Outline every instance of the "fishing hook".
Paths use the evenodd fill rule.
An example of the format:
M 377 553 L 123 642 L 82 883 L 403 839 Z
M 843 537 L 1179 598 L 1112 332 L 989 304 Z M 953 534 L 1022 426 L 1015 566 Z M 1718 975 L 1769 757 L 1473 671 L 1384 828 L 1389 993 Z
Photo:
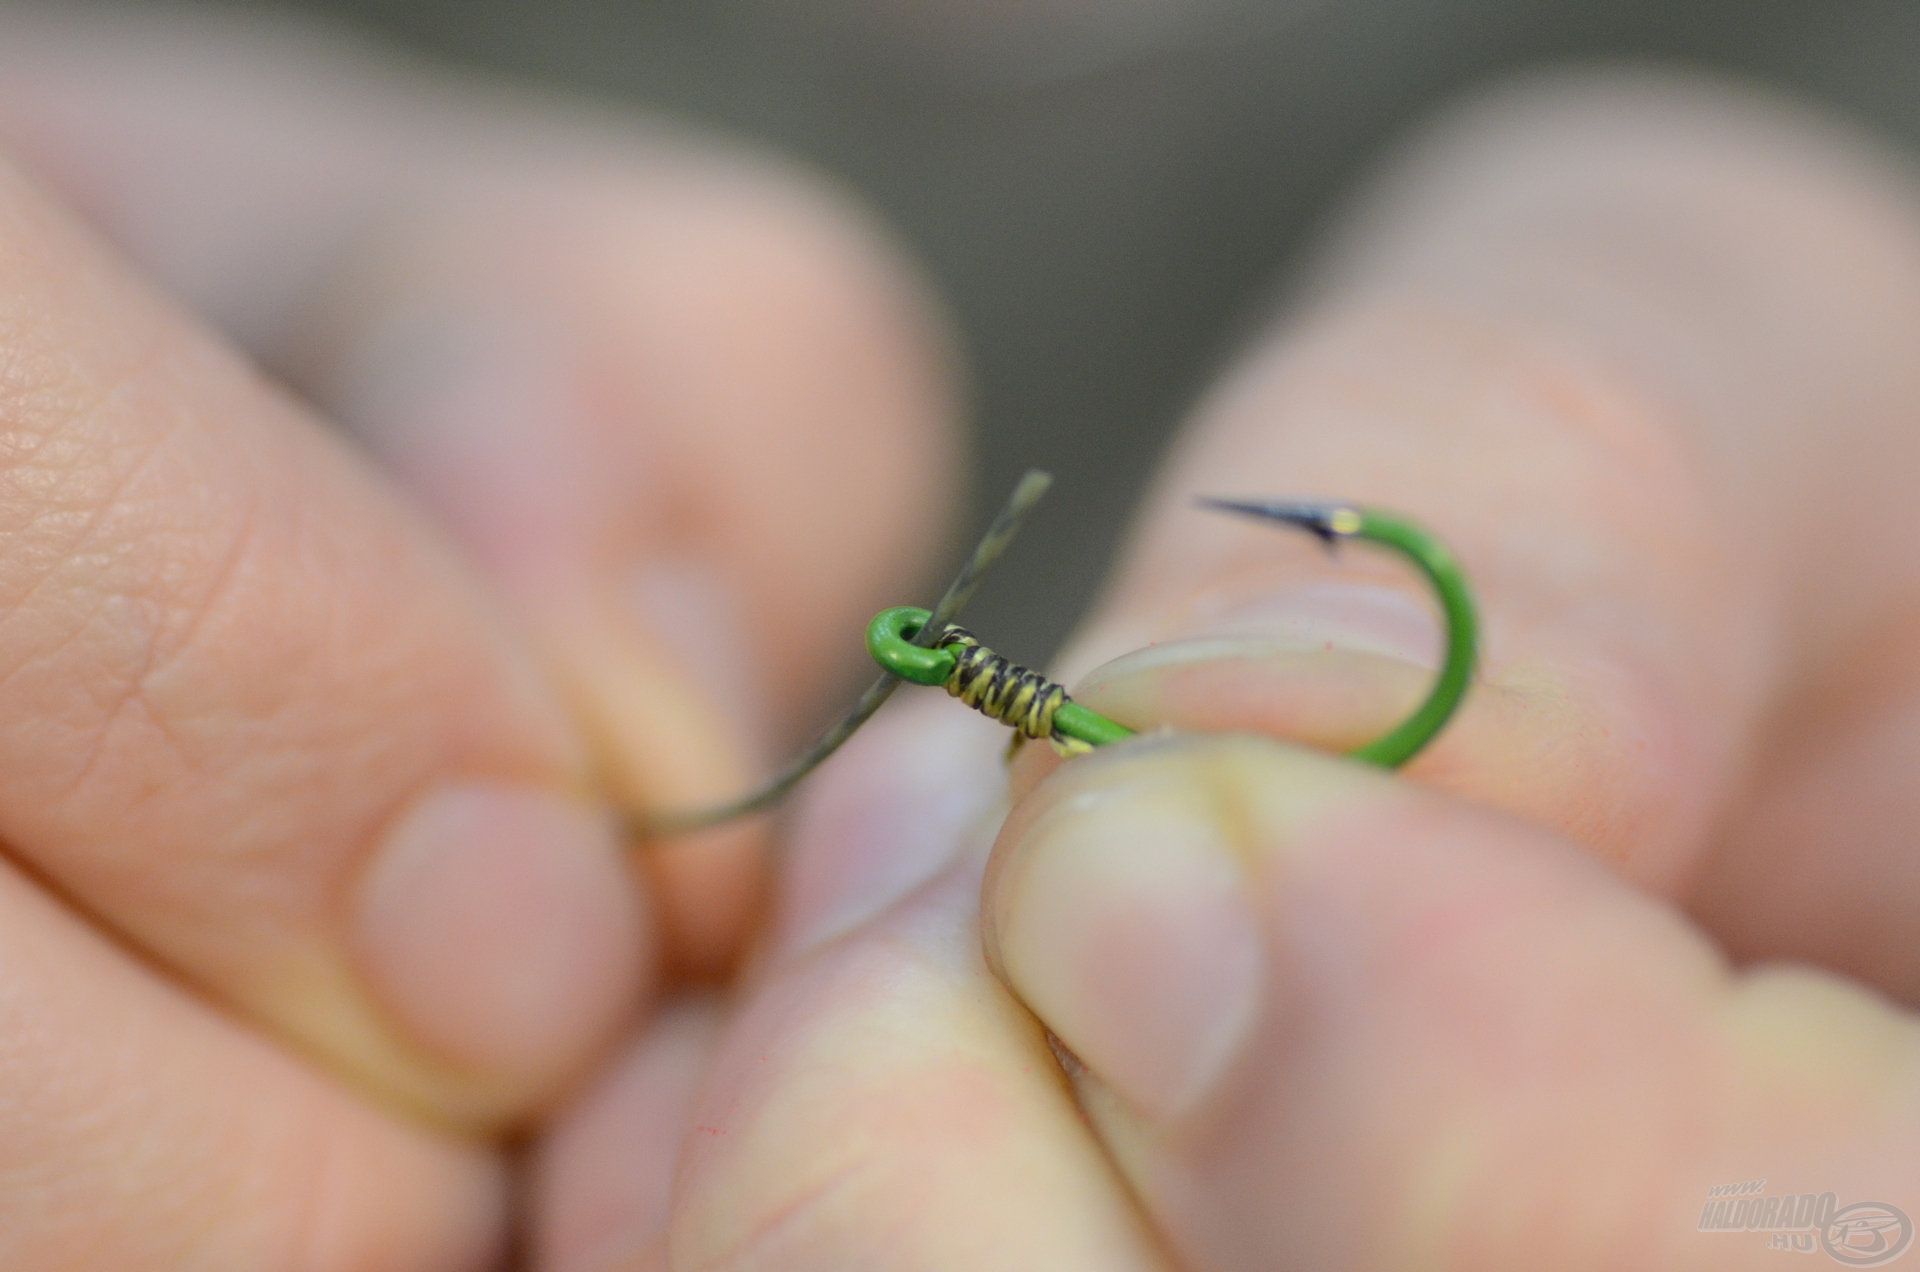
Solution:
M 1350 757 L 1385 768 L 1398 768 L 1413 758 L 1438 734 L 1459 707 L 1471 683 L 1478 646 L 1478 612 L 1464 573 L 1442 543 L 1412 522 L 1394 515 L 1339 502 L 1201 499 L 1202 507 L 1305 529 L 1331 547 L 1347 539 L 1384 546 L 1410 562 L 1428 579 L 1446 622 L 1446 654 L 1436 679 L 1421 704 L 1392 730 L 1348 753 Z M 931 615 L 923 609 L 902 606 L 881 611 L 870 623 L 865 641 L 872 658 L 891 675 L 919 685 L 940 686 L 973 708 L 1014 728 L 1024 737 L 1047 739 L 1067 754 L 1133 737 L 1131 729 L 1073 700 L 1060 685 L 985 648 L 966 630 L 948 623 L 936 641 L 923 639 Z

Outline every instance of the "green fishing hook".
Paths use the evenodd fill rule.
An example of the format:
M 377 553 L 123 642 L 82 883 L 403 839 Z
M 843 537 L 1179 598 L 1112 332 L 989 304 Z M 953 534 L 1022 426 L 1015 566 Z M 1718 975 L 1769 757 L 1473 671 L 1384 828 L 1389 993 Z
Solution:
M 1413 758 L 1440 732 L 1461 704 L 1470 686 L 1477 656 L 1479 618 L 1469 584 L 1450 552 L 1435 537 L 1403 518 L 1342 503 L 1206 499 L 1203 507 L 1304 528 L 1331 546 L 1348 539 L 1384 546 L 1412 563 L 1430 582 L 1446 623 L 1446 653 L 1437 678 L 1419 706 L 1391 731 L 1349 752 L 1350 757 L 1385 768 L 1398 768 Z M 1031 738 L 1046 738 L 1069 753 L 1133 737 L 1133 730 L 1072 700 L 1059 685 L 986 649 L 963 629 L 949 625 L 936 640 L 925 640 L 929 611 L 905 606 L 883 610 L 869 625 L 865 642 L 872 657 L 890 675 L 916 684 L 945 687 L 950 694 Z

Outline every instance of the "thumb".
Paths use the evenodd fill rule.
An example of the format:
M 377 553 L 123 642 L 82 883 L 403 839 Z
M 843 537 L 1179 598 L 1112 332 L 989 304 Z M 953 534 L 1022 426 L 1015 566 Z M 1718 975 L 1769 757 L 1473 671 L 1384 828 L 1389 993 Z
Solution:
M 1802 968 L 1732 972 L 1699 932 L 1550 834 L 1346 763 L 1249 737 L 1147 740 L 1063 766 L 1007 824 L 986 884 L 987 950 L 1000 974 L 1061 1041 L 1081 1103 L 1170 1245 L 1194 1268 L 1751 1268 L 1765 1241 L 1903 1240 L 1920 1210 L 1920 1022 L 1853 984 Z M 1773 1210 L 1748 1208 L 1734 1232 L 1712 1211 L 1713 1189 L 1762 1178 Z M 1875 1238 L 1822 1218 L 1869 1201 L 1898 1212 Z

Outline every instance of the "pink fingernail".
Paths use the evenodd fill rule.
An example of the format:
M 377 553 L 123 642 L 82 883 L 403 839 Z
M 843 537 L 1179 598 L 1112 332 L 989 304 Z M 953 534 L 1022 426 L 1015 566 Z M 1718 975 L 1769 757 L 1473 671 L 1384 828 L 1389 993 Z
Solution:
M 618 1022 L 641 974 L 642 917 L 637 891 L 608 818 L 568 800 L 526 788 L 473 783 L 439 790 L 418 803 L 395 824 L 364 880 L 354 933 L 363 974 L 404 1035 L 459 1066 L 529 1080 L 564 1071 Z
M 1096 793 L 1057 806 L 1004 851 L 1011 854 L 989 900 L 991 938 L 1001 968 L 1014 989 L 1086 1067 L 1150 1118 L 1172 1118 L 1189 1108 L 1217 1082 L 1252 1032 L 1265 981 L 1265 956 L 1246 873 L 1213 813 L 1192 790 L 1170 786 Z
M 1304 652 L 1340 650 L 1376 654 L 1427 667 L 1438 666 L 1443 651 L 1441 629 L 1428 606 L 1402 590 L 1362 584 L 1317 583 L 1290 588 L 1221 610 L 1203 619 L 1201 636 L 1262 636 Z

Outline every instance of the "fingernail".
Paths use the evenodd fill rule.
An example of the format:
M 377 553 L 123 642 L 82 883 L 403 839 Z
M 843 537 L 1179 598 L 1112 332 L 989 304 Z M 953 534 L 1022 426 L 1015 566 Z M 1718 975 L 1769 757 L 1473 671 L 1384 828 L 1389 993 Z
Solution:
M 1010 856 L 994 877 L 989 902 L 990 940 L 999 968 L 1013 989 L 1088 1070 L 1150 1118 L 1171 1118 L 1201 1102 L 1245 1045 L 1259 1010 L 1265 978 L 1263 943 L 1246 870 L 1205 800 L 1189 785 L 1163 780 L 1073 795 L 1041 815 L 1016 844 L 1001 846 Z
M 557 796 L 509 785 L 473 784 L 441 789 L 418 802 L 391 830 L 362 884 L 355 935 L 362 974 L 404 1037 L 455 1066 L 533 1081 L 566 1071 L 617 1022 L 640 977 L 642 917 L 635 885 L 623 865 L 613 827 L 603 815 Z
M 799 807 L 789 838 L 793 851 L 782 884 L 779 923 L 768 953 L 774 960 L 791 958 L 821 946 L 885 911 L 942 872 L 973 841 L 968 832 L 1005 799 L 1006 780 L 1001 758 L 1007 741 L 1004 729 L 943 699 L 901 709 L 877 721 L 849 744 Z
M 1286 653 L 1364 653 L 1430 668 L 1440 665 L 1443 641 L 1439 624 L 1425 604 L 1406 593 L 1387 587 L 1335 582 L 1308 584 L 1229 605 L 1187 613 L 1182 621 L 1186 634 L 1126 657 L 1130 670 L 1163 662 L 1186 662 L 1209 656 L 1205 648 L 1209 642 L 1244 657 L 1253 642 Z
M 1405 592 L 1386 587 L 1341 583 L 1307 584 L 1226 608 L 1203 617 L 1201 636 L 1263 637 L 1302 651 L 1348 651 L 1375 654 L 1428 667 L 1438 666 L 1442 655 L 1441 628 L 1427 605 Z
M 1134 648 L 1088 668 L 1076 681 L 1078 695 L 1094 699 L 1120 685 L 1138 685 L 1153 679 L 1150 673 L 1233 659 L 1259 658 L 1264 655 L 1361 654 L 1390 659 L 1404 666 L 1431 668 L 1440 665 L 1442 640 L 1437 621 L 1416 599 L 1389 588 L 1336 583 L 1310 585 L 1185 617 L 1183 636 Z

